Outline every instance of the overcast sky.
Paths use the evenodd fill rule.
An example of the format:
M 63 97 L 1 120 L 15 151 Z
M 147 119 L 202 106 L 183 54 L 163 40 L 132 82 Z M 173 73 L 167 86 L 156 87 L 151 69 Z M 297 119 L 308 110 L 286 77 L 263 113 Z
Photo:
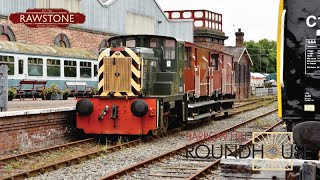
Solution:
M 264 38 L 276 40 L 277 36 L 277 24 L 278 12 L 279 0 L 157 0 L 163 10 L 188 10 L 203 9 L 208 10 L 222 14 L 223 26 L 223 30 L 229 38 L 225 42 L 226 45 L 231 46 L 235 45 L 235 39 L 234 30 L 238 30 L 240 27 L 245 34 L 244 38 L 246 41 L 251 40 L 257 41 Z

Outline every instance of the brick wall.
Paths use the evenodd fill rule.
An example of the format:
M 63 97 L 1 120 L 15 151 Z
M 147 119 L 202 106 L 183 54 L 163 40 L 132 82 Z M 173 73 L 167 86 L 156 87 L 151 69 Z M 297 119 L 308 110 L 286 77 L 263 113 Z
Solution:
M 207 47 L 207 48 L 219 51 L 223 51 L 224 47 L 224 44 L 223 43 L 213 42 L 212 38 L 204 37 L 194 37 L 194 40 L 195 44 L 199 45 L 200 46 Z
M 73 137 L 78 133 L 73 124 L 75 111 L 70 111 L 68 112 L 61 112 L 42 114 L 6 117 L 0 118 L 0 154 L 4 154 L 9 152 L 13 150 L 21 151 L 25 151 L 30 150 L 34 148 L 42 148 L 66 142 L 71 137 Z
M 6 17 L 1 16 L 0 19 L 0 25 L 10 26 L 15 35 L 17 43 L 18 42 L 43 45 L 50 45 L 50 46 L 54 45 L 54 41 L 56 37 L 60 32 L 66 34 L 69 39 L 72 48 L 78 48 L 82 49 L 91 50 L 98 52 L 99 50 L 99 46 L 102 40 L 111 37 L 105 33 L 95 32 L 91 32 L 79 29 L 71 28 L 29 28 L 22 24 L 11 24 Z
M 250 65 L 251 67 L 250 61 L 247 56 L 243 55 L 241 58 L 239 63 L 236 63 L 235 67 L 235 71 L 237 71 L 235 75 L 235 78 L 237 78 L 236 89 L 236 99 L 240 100 L 242 99 L 246 99 L 250 97 L 251 93 L 250 73 Z M 241 64 L 241 69 L 240 67 Z

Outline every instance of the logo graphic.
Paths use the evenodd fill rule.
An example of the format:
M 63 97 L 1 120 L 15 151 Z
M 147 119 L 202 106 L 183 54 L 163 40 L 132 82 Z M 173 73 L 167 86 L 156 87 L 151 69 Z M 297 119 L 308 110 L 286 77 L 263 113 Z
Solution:
M 274 171 L 293 170 L 293 163 L 291 159 L 293 152 L 293 132 L 252 132 L 252 139 L 253 145 L 259 149 L 263 150 L 261 154 L 257 154 L 255 158 L 252 159 L 252 170 L 267 170 Z
M 68 26 L 70 24 L 81 24 L 85 22 L 85 15 L 81 13 L 68 13 L 70 12 L 64 9 L 29 9 L 24 13 L 16 13 L 10 14 L 9 19 L 13 24 L 24 23 L 26 26 L 31 27 L 37 28 L 38 27 L 59 27 L 64 28 Z

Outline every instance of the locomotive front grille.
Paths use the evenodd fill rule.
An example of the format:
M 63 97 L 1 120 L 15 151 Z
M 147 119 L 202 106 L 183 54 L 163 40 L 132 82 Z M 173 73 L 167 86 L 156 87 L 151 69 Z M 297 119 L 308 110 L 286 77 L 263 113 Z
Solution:
M 112 92 L 131 92 L 131 81 L 132 75 L 131 70 L 132 58 L 130 57 L 119 57 L 115 58 L 111 57 L 105 57 L 104 69 L 105 69 L 104 73 L 105 85 L 105 91 Z

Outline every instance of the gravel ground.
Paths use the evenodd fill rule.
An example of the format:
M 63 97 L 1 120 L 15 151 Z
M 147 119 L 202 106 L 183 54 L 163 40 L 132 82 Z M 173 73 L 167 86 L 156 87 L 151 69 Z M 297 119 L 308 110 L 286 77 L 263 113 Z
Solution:
M 55 179 L 59 180 L 66 179 L 97 179 L 113 172 L 132 165 L 142 161 L 149 158 L 162 154 L 176 148 L 186 145 L 190 139 L 188 139 L 188 135 L 193 134 L 202 134 L 211 132 L 215 133 L 225 129 L 231 126 L 247 120 L 270 111 L 276 109 L 277 103 L 275 102 L 268 106 L 264 107 L 238 115 L 219 121 L 214 121 L 210 123 L 205 126 L 186 131 L 150 142 L 150 143 L 143 144 L 105 155 L 99 157 L 85 162 L 81 164 L 63 168 L 56 171 L 50 172 L 31 179 L 37 180 L 42 179 Z
M 199 168 L 201 169 L 211 164 L 213 160 L 211 155 L 212 151 L 212 145 L 214 145 L 214 153 L 215 157 L 219 157 L 222 152 L 224 157 L 225 151 L 220 151 L 221 147 L 224 149 L 224 145 L 229 144 L 230 151 L 234 151 L 235 144 L 239 145 L 246 141 L 251 139 L 251 132 L 260 132 L 276 123 L 277 121 L 277 114 L 273 112 L 273 114 L 266 116 L 246 125 L 246 126 L 239 128 L 232 132 L 227 133 L 226 136 L 222 136 L 218 138 L 207 141 L 202 145 L 206 145 L 208 148 L 201 147 L 195 151 L 190 152 L 195 158 L 190 157 L 192 156 L 186 156 L 185 152 L 162 161 L 151 165 L 146 168 L 143 168 L 127 176 L 122 177 L 121 179 L 152 179 L 160 177 L 164 179 L 173 179 L 177 177 L 163 178 L 168 175 L 171 176 L 181 176 L 186 178 L 197 172 L 196 170 L 192 172 L 192 170 L 187 170 L 183 167 L 192 168 Z M 173 169 L 169 170 L 169 167 L 179 167 L 181 170 Z M 203 159 L 197 158 L 196 159 L 197 155 L 201 157 L 208 157 Z M 248 152 L 241 153 L 246 155 Z
M 53 150 L 49 152 L 45 152 L 40 155 L 38 154 L 32 155 L 28 158 L 20 158 L 4 164 L 3 165 L 0 161 L 0 178 L 2 178 L 21 172 L 23 172 L 29 169 L 29 170 L 39 168 L 45 165 L 54 163 L 67 159 L 91 152 L 94 150 L 99 150 L 105 147 L 95 142 L 86 142 L 88 143 L 83 143 L 62 148 Z

